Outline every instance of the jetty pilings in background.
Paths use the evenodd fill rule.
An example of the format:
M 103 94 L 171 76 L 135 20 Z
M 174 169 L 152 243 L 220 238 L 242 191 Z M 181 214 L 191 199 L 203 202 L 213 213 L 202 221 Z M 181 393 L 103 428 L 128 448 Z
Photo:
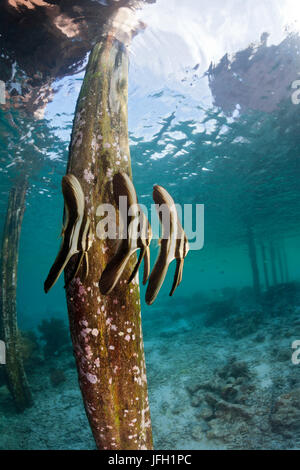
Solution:
M 10 190 L 3 236 L 1 258 L 1 288 L 0 301 L 1 305 L 0 314 L 0 325 L 1 339 L 5 342 L 6 352 L 6 360 L 5 371 L 8 387 L 13 397 L 17 410 L 22 411 L 33 404 L 32 396 L 24 368 L 22 355 L 20 347 L 19 332 L 17 322 L 17 304 L 16 300 L 17 284 L 17 276 L 19 252 L 19 243 L 24 212 L 27 187 L 27 180 L 26 176 L 19 176 Z
M 248 250 L 252 272 L 253 288 L 256 299 L 259 300 L 261 295 L 260 282 L 258 265 L 257 261 L 257 257 L 256 246 L 252 228 L 248 226 L 247 229 L 247 240 Z

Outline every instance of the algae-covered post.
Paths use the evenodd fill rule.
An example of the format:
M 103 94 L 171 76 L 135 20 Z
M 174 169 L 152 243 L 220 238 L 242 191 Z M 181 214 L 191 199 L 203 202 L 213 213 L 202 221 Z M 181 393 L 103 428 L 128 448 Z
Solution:
M 278 263 L 280 278 L 280 282 L 283 283 L 285 282 L 284 270 L 283 266 L 282 251 L 280 246 L 277 246 L 277 250 L 276 248 L 277 254 Z
M 264 271 L 265 283 L 266 290 L 269 290 L 270 286 L 268 271 L 268 265 L 265 246 L 262 242 L 261 247 L 261 251 L 263 267 Z
M 251 265 L 253 282 L 253 288 L 256 299 L 257 300 L 261 299 L 260 298 L 261 293 L 260 286 L 259 271 L 257 262 L 257 258 L 256 247 L 252 228 L 249 225 L 247 228 L 247 237 L 248 251 Z
M 17 179 L 10 191 L 3 236 L 1 258 L 1 291 L 0 300 L 1 304 L 0 317 L 0 328 L 1 334 L 0 339 L 4 340 L 6 348 L 6 363 L 5 368 L 8 387 L 13 397 L 17 410 L 22 411 L 26 408 L 32 405 L 32 398 L 25 372 L 23 362 L 19 341 L 19 335 L 17 323 L 17 309 L 16 300 L 19 242 L 24 211 L 27 186 L 27 178 L 24 176 Z
M 288 262 L 286 248 L 284 243 L 282 246 L 282 252 L 283 264 L 284 272 L 285 282 L 289 282 L 289 273 Z
M 89 251 L 89 275 L 84 279 L 82 267 L 74 280 L 67 286 L 66 291 L 72 341 L 77 365 L 80 386 L 86 411 L 98 449 L 152 449 L 152 437 L 141 323 L 141 313 L 139 287 L 137 278 L 130 285 L 126 283 L 136 263 L 136 256 L 129 262 L 120 280 L 110 295 L 100 295 L 98 283 L 101 273 L 115 252 L 116 244 L 115 240 L 100 240 L 96 235 L 96 225 L 100 218 L 96 216 L 97 207 L 103 203 L 115 204 L 113 196 L 112 176 L 121 170 L 131 176 L 127 121 L 128 70 L 128 55 L 122 36 L 110 32 L 104 39 L 95 45 L 91 53 L 84 80 L 77 104 L 71 140 L 67 172 L 76 176 L 81 183 L 93 233 L 93 243 Z M 65 278 L 69 279 L 77 260 L 77 254 L 71 261 L 65 271 Z
M 272 273 L 272 281 L 274 286 L 278 284 L 277 276 L 276 261 L 276 254 L 273 243 L 271 243 L 270 246 L 269 251 L 270 249 L 270 254 Z

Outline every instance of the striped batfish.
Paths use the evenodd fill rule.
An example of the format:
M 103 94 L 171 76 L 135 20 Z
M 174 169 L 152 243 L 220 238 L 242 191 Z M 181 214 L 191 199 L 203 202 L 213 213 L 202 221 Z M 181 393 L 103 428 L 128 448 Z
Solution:
M 172 288 L 169 295 L 172 296 L 175 290 L 182 280 L 182 276 L 184 259 L 189 250 L 189 246 L 187 238 L 179 220 L 175 204 L 172 198 L 169 194 L 163 187 L 156 185 L 153 189 L 153 197 L 162 227 L 162 236 L 159 243 L 160 249 L 158 257 L 150 276 L 146 292 L 146 303 L 150 305 L 154 302 L 164 281 L 169 265 L 176 258 L 176 269 Z
M 143 258 L 144 264 L 143 285 L 146 283 L 150 272 L 150 250 L 149 248 L 152 237 L 152 231 L 149 223 L 146 217 L 138 203 L 136 192 L 132 182 L 126 173 L 117 173 L 113 179 L 113 187 L 114 197 L 119 210 L 120 218 L 120 222 L 123 226 L 123 234 L 121 239 L 119 240 L 117 249 L 115 254 L 109 262 L 103 272 L 99 281 L 99 286 L 101 294 L 109 294 L 115 286 L 120 278 L 128 262 L 131 255 L 140 249 L 139 258 L 128 280 L 128 284 L 133 280 L 137 273 Z M 125 203 L 121 208 L 120 197 L 125 197 Z
M 44 289 L 46 293 L 50 290 L 57 280 L 73 255 L 79 253 L 78 259 L 73 272 L 66 284 L 67 286 L 77 274 L 82 263 L 84 260 L 84 277 L 88 276 L 88 251 L 92 243 L 92 236 L 90 224 L 90 219 L 87 214 L 85 208 L 85 204 L 84 193 L 78 180 L 73 174 L 67 174 L 62 179 L 62 189 L 64 200 L 64 226 L 62 232 L 62 243 L 58 254 L 50 270 L 47 278 L 44 284 Z

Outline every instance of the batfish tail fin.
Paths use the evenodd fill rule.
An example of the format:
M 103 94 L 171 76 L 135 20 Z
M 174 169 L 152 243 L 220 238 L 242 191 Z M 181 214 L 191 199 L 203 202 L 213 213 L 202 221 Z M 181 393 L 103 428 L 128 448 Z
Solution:
M 143 285 L 145 285 L 149 277 L 150 273 L 150 249 L 148 245 L 145 250 L 144 261 L 144 266 L 143 281 Z
M 144 247 L 140 249 L 140 252 L 138 260 L 130 277 L 128 281 L 128 284 L 132 282 L 132 281 L 135 277 L 137 273 L 141 263 L 145 255 L 145 251 L 146 253 L 145 247 Z
M 149 281 L 146 292 L 146 296 L 145 298 L 148 305 L 152 304 L 156 298 L 163 283 L 168 269 L 169 264 L 166 259 L 167 255 L 166 250 L 161 250 L 158 258 L 155 264 L 150 276 Z
M 85 254 L 85 252 L 80 252 L 78 256 L 78 259 L 73 272 L 70 277 L 67 281 L 64 287 L 66 288 L 72 281 L 77 275 L 81 265 L 83 258 Z
M 120 278 L 130 257 L 132 253 L 128 250 L 124 250 L 121 244 L 120 248 L 117 252 L 107 265 L 103 272 L 99 281 L 99 286 L 101 294 L 105 295 L 110 293 L 112 289 L 113 289 Z
M 181 283 L 183 270 L 184 260 L 185 259 L 181 258 L 176 260 L 176 269 L 173 282 L 172 288 L 170 292 L 169 296 L 172 296 L 174 292 L 179 285 Z
M 44 290 L 46 294 L 53 286 L 57 281 L 62 272 L 70 259 L 72 255 L 68 250 L 64 243 L 63 244 L 54 262 L 44 283 Z

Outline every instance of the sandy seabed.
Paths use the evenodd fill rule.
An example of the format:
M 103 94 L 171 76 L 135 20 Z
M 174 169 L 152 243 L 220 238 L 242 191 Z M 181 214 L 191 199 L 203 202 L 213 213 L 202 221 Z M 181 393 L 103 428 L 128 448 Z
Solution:
M 226 321 L 233 325 L 236 321 L 236 328 L 226 328 L 222 322 L 217 321 L 207 326 L 203 312 L 191 312 L 189 316 L 179 304 L 171 316 L 154 307 L 151 316 L 143 318 L 144 337 L 154 442 L 156 449 L 300 449 L 300 365 L 294 365 L 291 360 L 292 353 L 291 344 L 296 339 L 300 339 L 300 307 L 292 306 L 284 317 L 280 314 L 267 315 L 262 322 L 254 322 L 253 328 L 245 327 L 245 323 L 236 315 Z M 77 380 L 77 375 L 71 349 L 67 348 L 64 352 L 48 361 L 43 361 L 31 370 L 28 374 L 34 397 L 34 406 L 21 414 L 17 414 L 6 386 L 0 387 L 0 449 L 96 449 L 85 413 Z M 55 368 L 65 370 L 65 381 L 54 387 L 50 380 L 50 372 Z M 244 317 L 250 326 L 249 319 L 244 311 Z

